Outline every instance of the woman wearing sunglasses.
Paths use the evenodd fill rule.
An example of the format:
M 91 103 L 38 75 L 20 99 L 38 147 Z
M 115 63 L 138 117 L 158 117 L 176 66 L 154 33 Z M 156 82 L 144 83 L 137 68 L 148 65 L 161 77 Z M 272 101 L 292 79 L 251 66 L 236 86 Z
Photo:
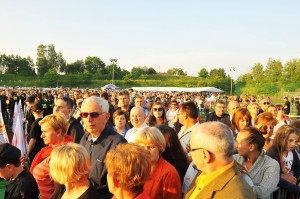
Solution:
M 152 106 L 149 117 L 148 121 L 148 125 L 151 126 L 164 125 L 168 125 L 168 123 L 166 117 L 166 112 L 162 103 L 160 102 L 155 102 Z

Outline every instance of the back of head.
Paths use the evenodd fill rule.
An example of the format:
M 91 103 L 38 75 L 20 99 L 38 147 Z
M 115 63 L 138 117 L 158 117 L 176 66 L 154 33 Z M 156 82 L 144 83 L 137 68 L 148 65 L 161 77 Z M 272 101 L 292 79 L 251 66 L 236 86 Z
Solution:
M 7 143 L 3 143 L 5 144 L 0 144 L 0 168 L 4 168 L 7 164 L 12 164 L 16 166 L 20 166 L 20 162 L 21 152 L 19 149 L 12 145 Z
M 255 120 L 254 122 L 255 126 L 255 127 L 260 128 L 261 126 L 268 125 L 273 125 L 275 126 L 277 122 L 277 121 L 274 117 L 272 113 L 268 112 L 264 112 L 266 113 L 261 113 Z
M 43 110 L 43 105 L 40 103 L 39 102 L 35 103 L 32 107 L 31 110 L 37 113 L 42 113 L 44 109 Z
M 186 112 L 190 118 L 197 119 L 198 115 L 198 112 L 197 107 L 195 103 L 191 101 L 187 101 L 189 102 L 186 102 L 182 104 L 180 109 L 182 112 Z
M 60 184 L 73 183 L 75 184 L 80 182 L 83 178 L 87 179 L 90 171 L 91 166 L 90 159 L 88 153 L 84 147 L 79 144 L 73 143 L 68 143 L 68 144 L 55 148 L 51 153 L 50 170 L 50 174 L 52 178 Z
M 143 187 L 150 174 L 151 168 L 150 159 L 150 153 L 144 148 L 132 143 L 127 143 L 125 144 L 120 144 L 114 149 L 109 151 L 106 156 L 105 160 L 105 164 L 109 175 L 113 176 L 118 183 L 120 187 L 133 193 L 140 192 L 143 190 Z
M 218 154 L 226 159 L 231 159 L 233 154 L 234 148 L 234 139 L 231 131 L 228 126 L 220 122 L 206 122 L 197 126 L 193 131 L 191 137 L 191 142 L 197 143 L 197 147 L 199 145 L 214 154 Z

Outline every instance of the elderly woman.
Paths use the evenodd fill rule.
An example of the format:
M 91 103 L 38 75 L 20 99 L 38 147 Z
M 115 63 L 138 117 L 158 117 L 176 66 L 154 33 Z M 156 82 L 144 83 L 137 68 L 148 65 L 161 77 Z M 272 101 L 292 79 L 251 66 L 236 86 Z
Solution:
M 277 121 L 274 117 L 272 113 L 267 112 L 260 114 L 256 119 L 254 125 L 263 135 L 263 136 L 265 139 L 265 143 L 263 149 L 265 151 L 267 151 L 272 145 L 271 138 L 273 134 L 274 127 L 277 123 Z
M 58 114 L 52 114 L 47 116 L 40 121 L 39 124 L 41 127 L 42 133 L 41 138 L 42 136 L 44 142 L 47 146 L 41 149 L 41 151 L 37 153 L 34 159 L 30 168 L 30 172 L 34 174 L 33 175 L 38 185 L 42 199 L 48 199 L 54 190 L 54 182 L 50 176 L 50 170 L 49 165 L 50 157 L 52 150 L 69 142 L 73 142 L 73 137 L 66 135 L 68 124 L 66 117 L 62 114 L 56 113 Z
M 65 189 L 62 189 L 60 193 L 56 197 L 56 199 L 67 198 L 93 199 L 101 198 L 101 196 L 91 184 L 88 178 L 89 172 L 90 172 L 91 164 L 88 153 L 84 147 L 78 144 L 74 143 L 68 143 L 68 144 L 58 147 L 53 150 L 51 154 L 50 169 L 50 176 L 57 182 L 61 184 L 65 185 Z
M 160 131 L 155 127 L 146 127 L 137 133 L 134 142 L 139 145 L 143 147 L 149 151 L 151 155 L 151 174 L 149 178 L 146 182 L 144 186 L 144 190 L 149 194 L 150 198 L 171 199 L 181 199 L 182 197 L 181 185 L 180 178 L 175 168 L 169 163 L 161 157 L 162 152 L 166 149 L 166 142 L 164 137 Z
M 257 198 L 262 199 L 269 199 L 272 193 L 277 189 L 277 185 L 279 181 L 279 164 L 275 160 L 264 154 L 266 153 L 262 150 L 265 142 L 265 139 L 260 132 L 256 128 L 252 127 L 247 127 L 239 132 L 237 136 L 236 142 L 236 146 L 238 154 L 234 155 L 234 159 L 239 163 L 245 167 L 249 174 L 254 184 L 253 189 L 256 194 Z
M 168 125 L 167 119 L 166 116 L 166 112 L 163 103 L 159 102 L 155 102 L 152 106 L 150 112 L 150 114 L 148 120 L 148 125 L 151 126 L 164 125 Z
M 150 158 L 150 154 L 147 150 L 142 147 L 132 143 L 126 144 L 120 144 L 114 149 L 108 152 L 105 159 L 105 163 L 108 173 L 107 177 L 108 185 L 110 192 L 114 194 L 114 199 L 131 199 L 135 198 L 144 199 L 150 199 L 149 195 L 144 191 L 143 187 L 150 174 L 151 169 Z

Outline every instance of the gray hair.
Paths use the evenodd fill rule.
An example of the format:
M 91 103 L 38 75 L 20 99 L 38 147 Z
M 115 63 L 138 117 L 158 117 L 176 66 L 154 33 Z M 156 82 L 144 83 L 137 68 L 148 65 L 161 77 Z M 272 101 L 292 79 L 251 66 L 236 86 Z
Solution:
M 102 112 L 108 113 L 109 111 L 109 105 L 107 101 L 107 100 L 104 99 L 100 97 L 94 96 L 92 96 L 87 98 L 82 102 L 82 106 L 88 105 L 89 104 L 93 102 L 97 103 L 101 108 L 102 110 Z
M 220 122 L 206 122 L 201 124 L 195 129 L 195 133 L 200 134 L 202 139 L 199 139 L 199 143 L 200 142 L 202 147 L 208 150 L 213 153 L 224 155 L 225 158 L 232 158 L 232 157 L 234 150 L 234 140 L 232 132 L 227 125 L 224 124 Z

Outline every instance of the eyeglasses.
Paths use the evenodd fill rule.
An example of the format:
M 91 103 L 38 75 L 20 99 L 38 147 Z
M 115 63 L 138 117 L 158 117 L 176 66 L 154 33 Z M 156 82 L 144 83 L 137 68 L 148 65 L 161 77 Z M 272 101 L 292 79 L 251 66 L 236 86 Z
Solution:
M 200 148 L 202 147 L 192 149 L 189 144 L 186 148 L 188 153 L 191 152 L 193 152 L 197 150 L 201 150 L 200 149 L 208 151 L 208 153 L 212 154 L 213 153 L 208 150 L 203 148 Z
M 93 112 L 89 113 L 85 112 L 81 112 L 80 115 L 82 118 L 87 118 L 89 116 L 92 118 L 96 118 L 105 113 L 103 112 L 104 113 Z
M 264 105 L 269 105 L 271 103 L 269 102 L 263 102 Z
M 163 108 L 153 108 L 153 111 L 158 112 L 156 111 L 161 112 L 163 111 Z

